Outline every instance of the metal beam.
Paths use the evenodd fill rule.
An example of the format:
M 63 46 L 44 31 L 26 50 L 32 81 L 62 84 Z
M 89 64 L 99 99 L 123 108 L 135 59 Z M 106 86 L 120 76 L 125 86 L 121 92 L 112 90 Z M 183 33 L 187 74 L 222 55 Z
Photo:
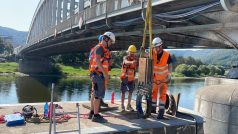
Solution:
M 226 29 L 235 29 L 237 28 L 238 30 L 238 23 L 216 23 L 218 24 L 213 24 L 197 25 L 191 26 L 179 27 L 171 28 L 157 29 L 153 30 L 153 34 L 162 33 L 168 33 L 183 32 L 187 32 L 192 31 L 190 32 L 196 31 L 194 32 L 201 31 L 212 31 L 212 30 L 214 31 Z
M 62 0 L 58 0 L 57 7 L 57 26 L 60 22 L 61 24 L 61 19 L 63 18 L 61 18 L 62 4 Z

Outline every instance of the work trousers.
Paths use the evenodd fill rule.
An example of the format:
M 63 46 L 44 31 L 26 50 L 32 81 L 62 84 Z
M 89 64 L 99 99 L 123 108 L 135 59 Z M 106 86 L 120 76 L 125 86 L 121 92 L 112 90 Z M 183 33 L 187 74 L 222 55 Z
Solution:
M 152 96 L 152 106 L 155 107 L 156 107 L 157 102 L 158 92 L 160 92 L 159 105 L 159 109 L 164 109 L 164 107 L 166 100 L 166 95 L 168 88 L 168 87 L 167 83 L 161 83 L 159 84 L 153 83 Z

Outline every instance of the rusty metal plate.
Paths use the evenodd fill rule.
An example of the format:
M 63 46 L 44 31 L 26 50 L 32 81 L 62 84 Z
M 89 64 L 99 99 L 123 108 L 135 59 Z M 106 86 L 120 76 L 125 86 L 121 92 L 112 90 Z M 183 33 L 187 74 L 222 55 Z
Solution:
M 153 64 L 152 59 L 144 58 L 139 58 L 139 62 L 138 77 L 138 82 L 140 85 L 144 85 L 149 84 L 152 82 L 152 70 Z

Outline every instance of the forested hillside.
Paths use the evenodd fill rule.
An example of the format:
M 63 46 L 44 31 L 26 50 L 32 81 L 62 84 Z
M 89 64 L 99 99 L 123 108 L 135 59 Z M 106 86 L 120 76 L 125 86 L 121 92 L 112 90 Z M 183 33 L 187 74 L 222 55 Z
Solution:
M 181 56 L 184 57 L 188 57 L 190 56 L 196 59 L 201 59 L 201 61 L 205 64 L 212 64 L 223 65 L 227 65 L 229 66 L 234 64 L 238 64 L 238 50 L 232 49 L 204 49 L 195 51 L 191 50 L 168 50 L 177 57 Z
M 23 31 L 19 31 L 9 28 L 5 27 L 1 27 L 0 25 L 0 36 L 5 36 L 11 38 L 12 42 L 11 42 L 14 48 L 19 45 L 25 45 L 27 37 L 28 32 Z

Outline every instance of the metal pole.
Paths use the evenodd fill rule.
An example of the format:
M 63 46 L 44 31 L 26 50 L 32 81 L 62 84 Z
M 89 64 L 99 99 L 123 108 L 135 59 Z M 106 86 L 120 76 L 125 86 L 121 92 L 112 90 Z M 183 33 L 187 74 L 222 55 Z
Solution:
M 79 103 L 76 103 L 78 113 L 77 111 L 77 115 L 78 125 L 78 130 L 79 134 L 81 134 L 80 127 L 80 114 L 79 107 Z
M 53 102 L 53 98 L 54 94 L 53 96 L 54 90 L 53 92 L 55 84 L 53 82 L 52 84 L 51 92 L 51 96 L 50 109 L 49 108 L 50 112 L 49 115 L 50 113 L 50 123 L 49 130 L 49 134 L 51 134 L 52 128 L 52 116 Z
M 54 134 L 56 134 L 56 123 L 55 110 L 55 105 L 53 105 L 53 117 L 54 121 L 53 119 L 54 123 Z

